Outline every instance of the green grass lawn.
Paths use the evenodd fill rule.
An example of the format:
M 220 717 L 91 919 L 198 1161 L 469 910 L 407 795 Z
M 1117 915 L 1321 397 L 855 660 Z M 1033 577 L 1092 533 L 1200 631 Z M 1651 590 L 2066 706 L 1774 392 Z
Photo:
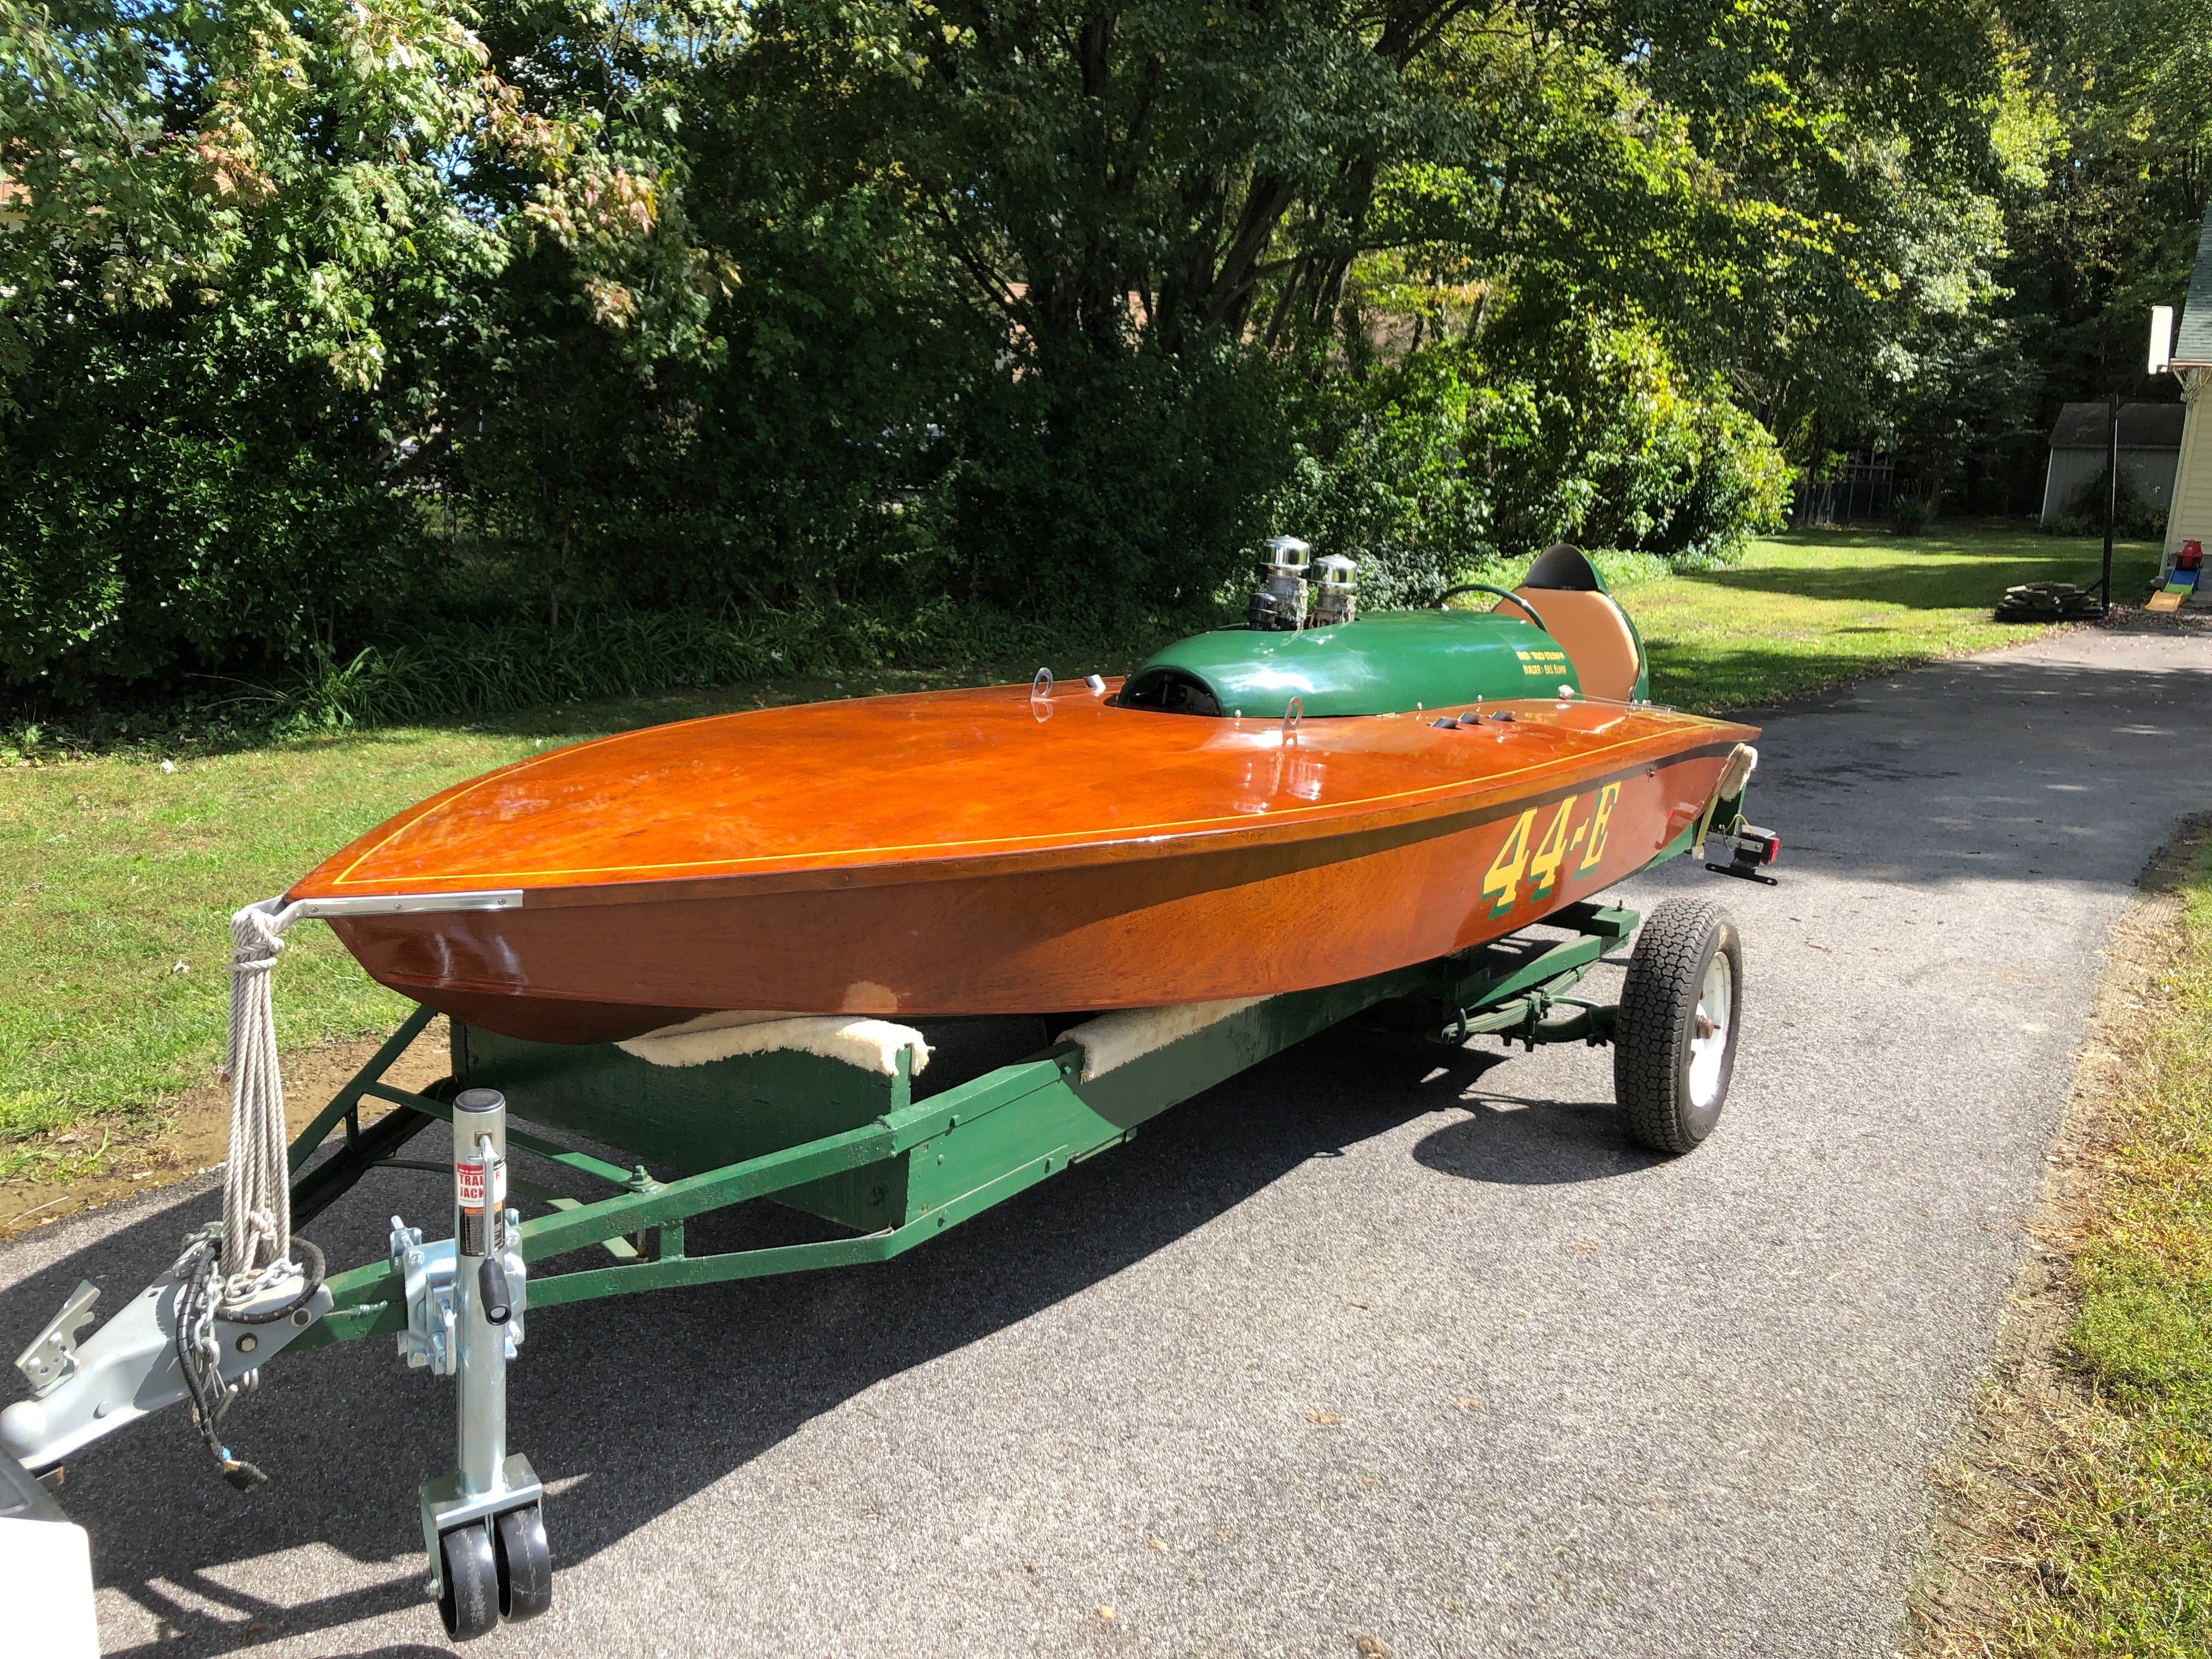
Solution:
M 787 684 L 550 710 L 472 727 L 377 730 L 172 757 L 136 750 L 0 772 L 0 1174 L 40 1162 L 66 1170 L 50 1135 L 86 1115 L 108 1115 L 143 1130 L 174 1094 L 210 1075 L 223 1033 L 228 911 L 280 890 L 364 830 L 441 787 L 556 741 L 753 703 L 943 684 L 943 677 L 906 674 Z M 2097 544 L 2014 532 L 1964 532 L 1905 541 L 1886 536 L 1803 535 L 1758 542 L 1738 567 L 1638 583 L 1621 595 L 1650 643 L 1658 699 L 1702 711 L 1753 703 L 1920 659 L 2032 637 L 2036 629 L 1992 624 L 1988 611 L 2007 584 L 2049 577 L 2087 582 L 2097 567 Z M 380 1031 L 398 1022 L 404 1005 L 355 969 L 325 927 L 298 927 L 276 978 L 281 1037 L 287 1046 Z M 2132 599 L 2152 578 L 2155 553 L 2136 545 L 2124 550 L 2114 591 Z M 1054 662 L 1062 676 L 1126 670 L 1130 663 Z M 1025 679 L 1031 664 L 1000 671 Z
M 2008 585 L 2053 580 L 2094 586 L 2100 571 L 2101 543 L 2008 531 L 1971 529 L 1905 539 L 1884 534 L 1808 533 L 1759 541 L 1739 565 L 1636 584 L 1620 595 L 1646 642 L 1652 663 L 1654 698 L 1701 713 L 1751 706 L 1929 658 L 1985 649 L 2020 640 L 2030 630 L 1990 621 L 1990 609 Z M 2159 551 L 2151 544 L 2123 544 L 2116 550 L 2112 593 L 2119 603 L 2136 602 L 2155 577 Z
M 2013 1626 L 1996 1651 L 2012 1659 L 2096 1654 L 2147 1659 L 2197 1659 L 2212 1650 L 2212 843 L 2199 843 L 2182 881 L 2185 944 L 2160 986 L 2147 1041 L 2093 1134 L 2100 1187 L 2070 1240 L 2081 1300 L 2065 1346 L 2090 1398 L 2085 1419 L 2054 1419 L 2058 1439 L 2024 1489 L 2042 1500 L 2006 1545 L 2039 1566 L 2023 1577 Z
M 139 749 L 0 772 L 0 1174 L 75 1171 L 70 1158 L 44 1142 L 83 1116 L 119 1115 L 126 1129 L 143 1127 L 173 1095 L 212 1074 L 227 1026 L 228 914 L 276 892 L 368 828 L 448 785 L 553 744 L 611 731 L 757 704 L 927 685 L 933 677 L 906 674 L 888 684 L 808 682 L 628 700 L 450 728 L 371 730 L 174 757 Z M 305 923 L 288 935 L 275 994 L 282 1045 L 380 1034 L 398 1022 L 409 1005 L 363 975 L 325 927 Z

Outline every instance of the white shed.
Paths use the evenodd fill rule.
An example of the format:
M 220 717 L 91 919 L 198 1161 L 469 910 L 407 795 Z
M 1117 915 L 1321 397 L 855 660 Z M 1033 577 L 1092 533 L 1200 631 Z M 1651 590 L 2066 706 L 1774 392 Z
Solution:
M 2104 475 L 2110 441 L 2110 413 L 2107 403 L 2066 403 L 2051 433 L 2041 522 L 2047 526 L 2064 514 L 2083 489 Z M 2119 411 L 2119 471 L 2141 497 L 2154 505 L 2167 505 L 2172 496 L 2184 436 L 2185 410 L 2181 404 L 2124 404 Z M 2101 502 L 2094 515 L 2102 520 Z

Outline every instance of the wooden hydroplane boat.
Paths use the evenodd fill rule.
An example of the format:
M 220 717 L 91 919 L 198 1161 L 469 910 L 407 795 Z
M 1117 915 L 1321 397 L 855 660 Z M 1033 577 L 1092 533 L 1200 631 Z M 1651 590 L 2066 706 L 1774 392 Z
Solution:
M 1271 995 L 1346 981 L 1498 939 L 1680 849 L 1711 812 L 1731 757 L 1755 730 L 1650 706 L 1642 646 L 1586 559 L 1555 548 L 1495 611 L 1386 613 L 1328 627 L 1220 631 L 1171 646 L 1122 683 L 999 687 L 760 709 L 631 732 L 544 754 L 446 790 L 364 836 L 295 885 L 380 982 L 477 1027 L 540 1042 L 614 1042 L 719 1010 L 926 1017 L 1086 1011 Z

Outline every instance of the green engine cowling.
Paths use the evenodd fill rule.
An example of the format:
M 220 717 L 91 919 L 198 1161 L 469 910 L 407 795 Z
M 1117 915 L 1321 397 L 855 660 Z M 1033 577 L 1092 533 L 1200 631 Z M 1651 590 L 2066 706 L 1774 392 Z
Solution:
M 1321 717 L 1403 713 L 1494 700 L 1553 696 L 1564 686 L 1582 691 L 1573 664 L 1557 641 L 1528 622 L 1510 614 L 1446 610 L 1375 613 L 1343 625 L 1287 632 L 1229 629 L 1194 635 L 1163 649 L 1127 678 L 1117 701 L 1124 707 L 1197 714 L 1280 719 L 1296 697 L 1304 716 Z

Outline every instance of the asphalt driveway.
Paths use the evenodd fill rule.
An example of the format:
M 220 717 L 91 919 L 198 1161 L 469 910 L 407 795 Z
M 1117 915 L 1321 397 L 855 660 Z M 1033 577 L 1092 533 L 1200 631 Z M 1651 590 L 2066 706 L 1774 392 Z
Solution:
M 475 1650 L 499 1653 L 1350 1655 L 1370 1635 L 1402 1656 L 1879 1656 L 1892 1651 L 1929 1511 L 1927 1473 L 1959 1428 L 2004 1306 L 2109 931 L 2144 862 L 2186 814 L 2212 808 L 2212 641 L 2085 635 L 1880 681 L 1771 714 L 1753 806 L 1785 840 L 1780 888 L 1725 881 L 1682 864 L 1622 890 L 1631 903 L 1689 890 L 1724 897 L 1744 925 L 1750 1005 L 1731 1104 L 1714 1139 L 1672 1162 L 1632 1150 L 1610 1104 L 1610 1055 L 1577 1047 L 1506 1056 L 1345 1030 L 1317 1038 L 1163 1118 L 1139 1138 L 888 1266 L 582 1305 L 539 1317 L 513 1377 L 512 1437 L 553 1486 L 554 1613 Z M 110 1652 L 407 1654 L 443 1646 L 423 1582 L 414 1488 L 451 1462 L 451 1385 L 402 1368 L 383 1339 L 281 1361 L 229 1426 L 273 1485 L 245 1498 L 219 1482 L 181 1416 L 144 1423 L 72 1462 L 64 1502 L 91 1531 Z M 82 1276 L 125 1294 L 152 1275 L 213 1204 L 208 1181 L 40 1232 L 0 1253 L 0 1348 L 15 1352 Z M 311 1230 L 337 1261 L 379 1255 L 388 1214 L 441 1209 L 434 1178 L 392 1172 L 364 1184 Z

